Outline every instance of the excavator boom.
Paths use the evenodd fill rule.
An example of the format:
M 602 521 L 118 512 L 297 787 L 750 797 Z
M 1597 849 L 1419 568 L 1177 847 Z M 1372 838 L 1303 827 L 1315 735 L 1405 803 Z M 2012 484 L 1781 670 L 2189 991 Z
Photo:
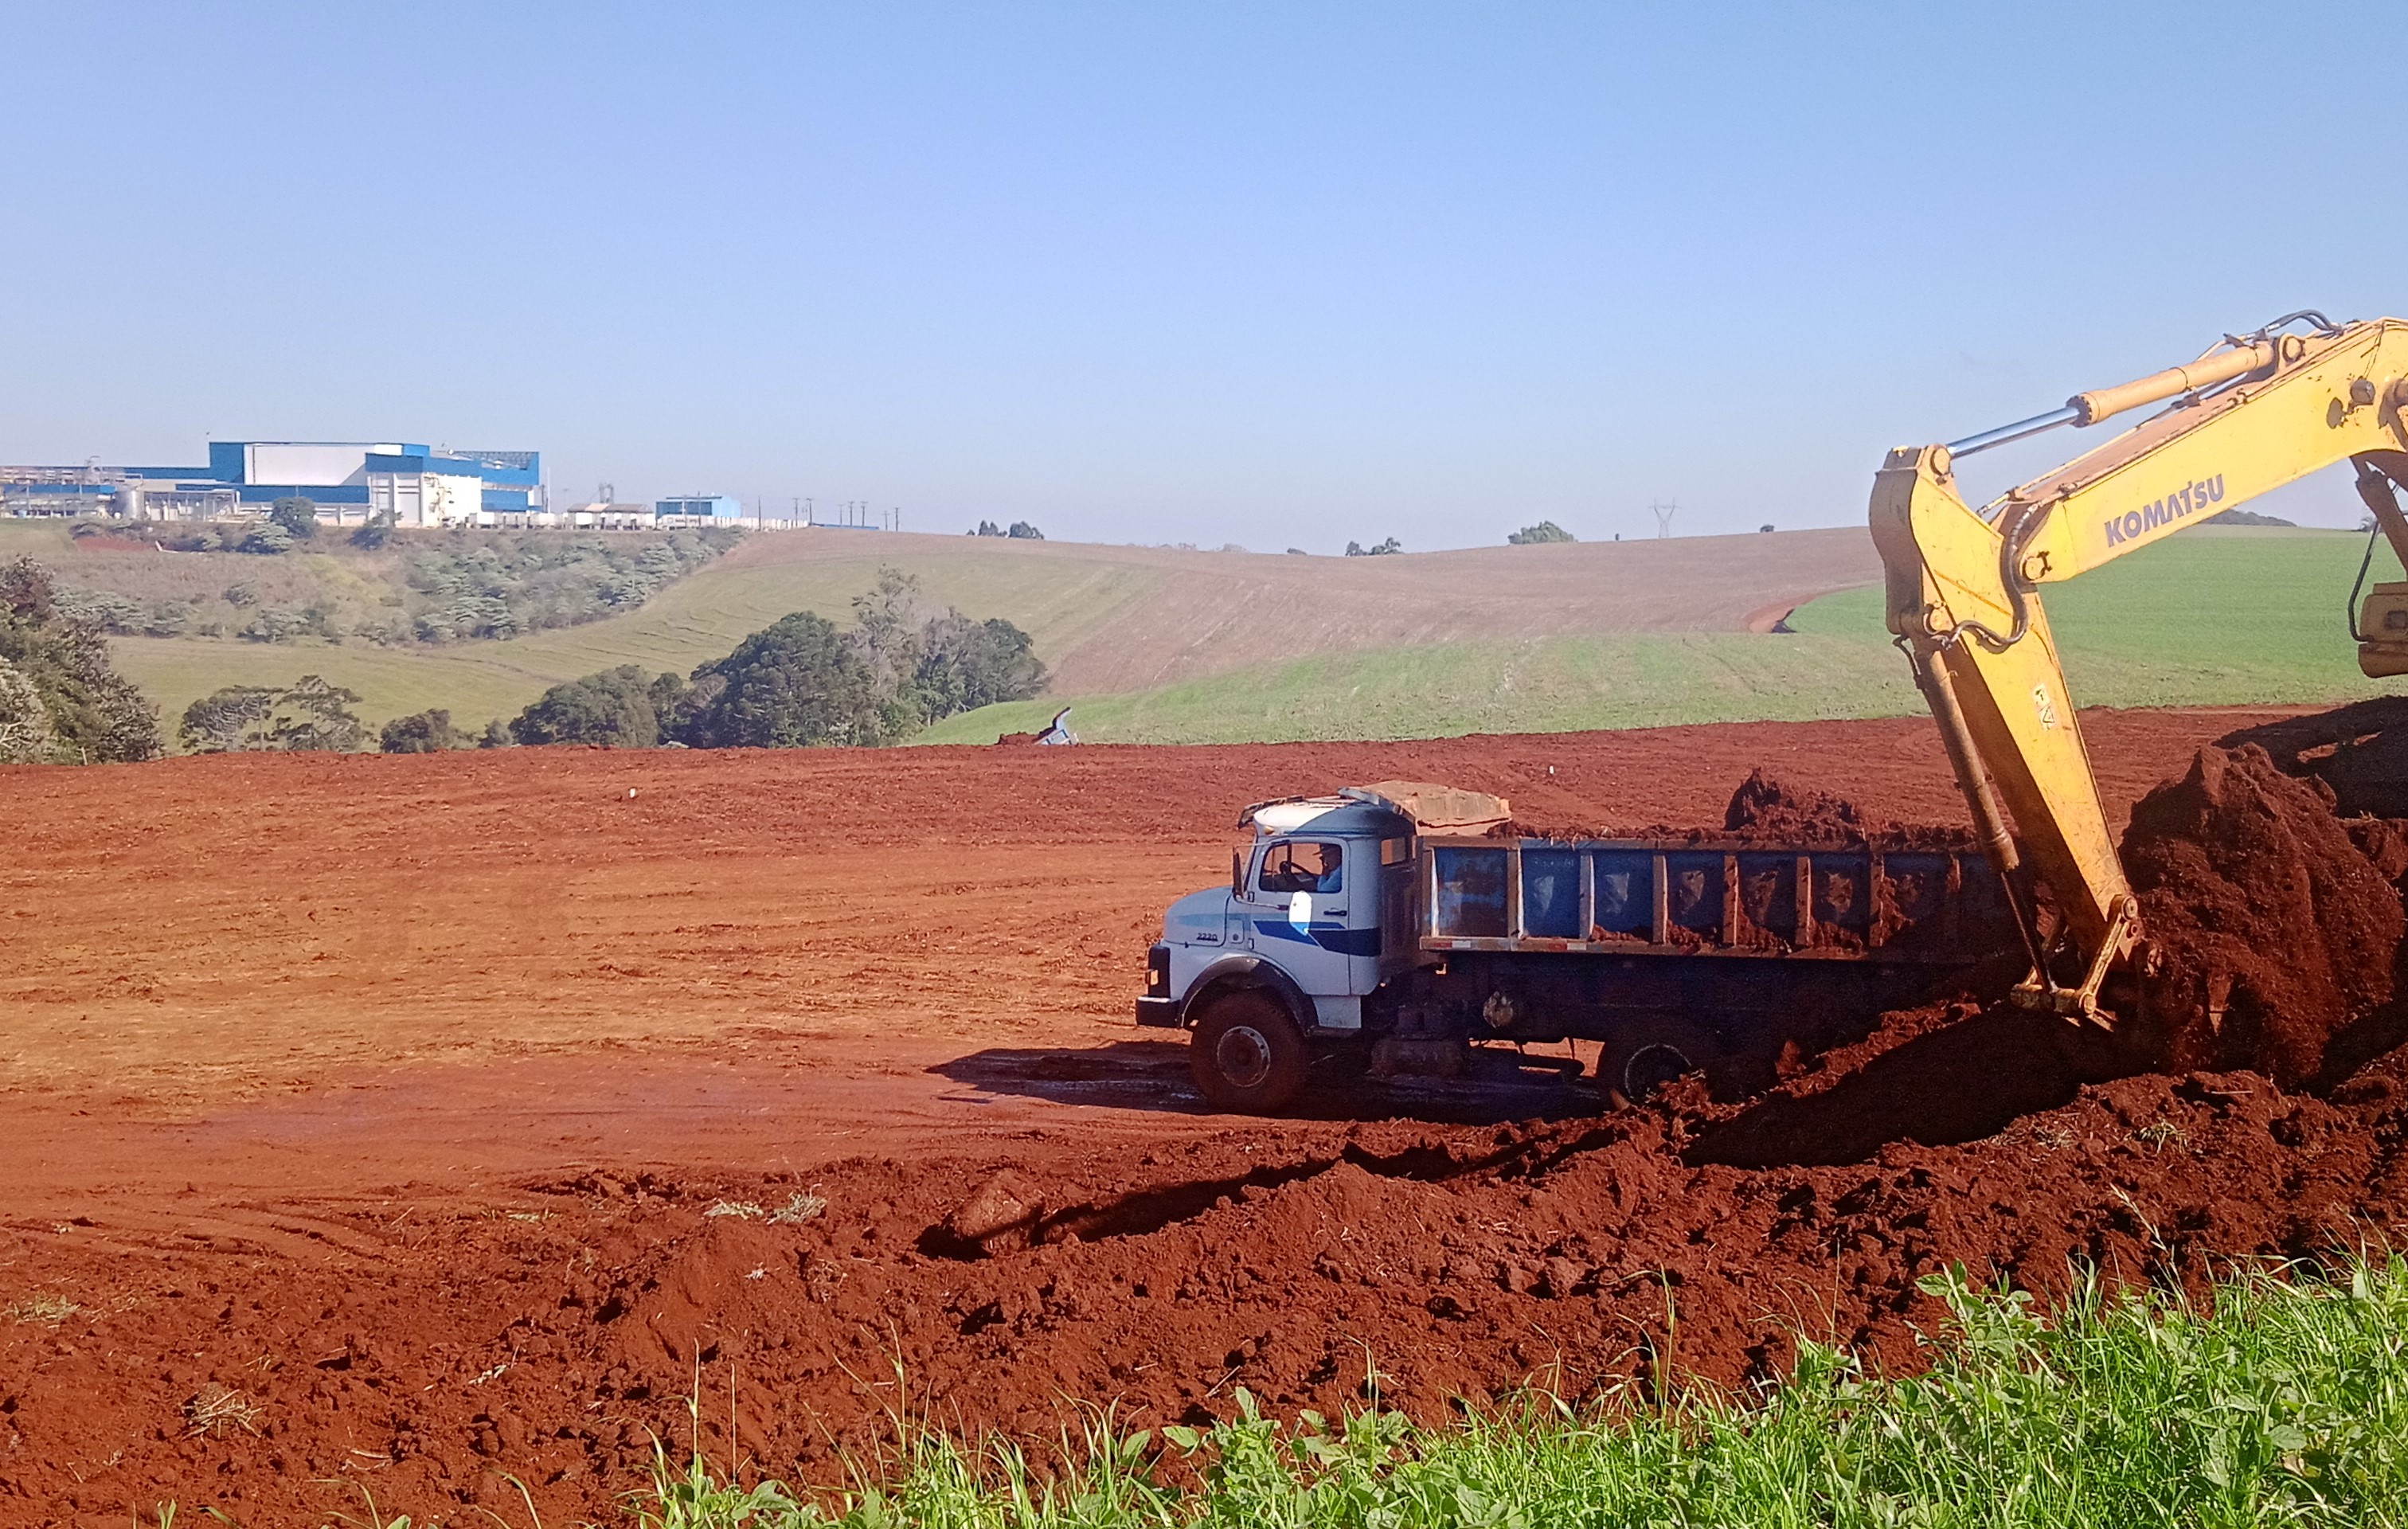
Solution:
M 1993 864 L 2009 888 L 2033 970 L 2017 997 L 2075 1019 L 2113 1022 L 2099 995 L 2110 970 L 2133 954 L 2143 930 L 2111 834 L 2038 588 L 2079 575 L 2347 457 L 2358 464 L 2359 492 L 2403 564 L 2408 564 L 2408 524 L 2395 489 L 2408 480 L 2408 322 L 2387 319 L 2336 326 L 2308 313 L 2226 341 L 2192 364 L 2071 398 L 2063 409 L 1962 441 L 1892 450 L 1876 479 L 1869 519 L 1885 566 L 1888 626 L 1909 657 Z M 1974 511 L 1956 493 L 1955 459 L 2061 426 L 2081 426 L 2168 399 L 2172 405 L 2129 431 Z M 2359 660 L 2368 675 L 2408 674 L 2408 584 L 2379 585 L 2365 606 Z M 2056 925 L 2043 931 L 2032 882 L 2047 888 Z M 2301 318 L 2315 322 L 2313 335 L 2283 332 Z

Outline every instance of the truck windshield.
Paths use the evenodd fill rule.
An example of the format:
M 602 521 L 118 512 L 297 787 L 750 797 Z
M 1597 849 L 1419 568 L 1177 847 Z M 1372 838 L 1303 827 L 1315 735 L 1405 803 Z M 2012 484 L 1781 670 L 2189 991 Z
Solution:
M 1340 844 L 1321 841 L 1289 841 L 1273 844 L 1266 853 L 1257 885 L 1266 893 L 1332 893 L 1342 890 L 1342 849 Z

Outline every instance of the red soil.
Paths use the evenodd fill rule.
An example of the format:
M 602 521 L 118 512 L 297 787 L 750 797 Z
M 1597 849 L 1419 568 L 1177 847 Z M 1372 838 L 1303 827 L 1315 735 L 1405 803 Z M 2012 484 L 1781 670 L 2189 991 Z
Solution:
M 2172 1061 L 2177 1067 L 2251 1065 L 2293 1087 L 2317 1077 L 2332 1036 L 2389 1003 L 2404 924 L 2396 865 L 2381 868 L 2367 850 L 2386 850 L 2396 837 L 2383 820 L 2364 820 L 2355 836 L 2335 815 L 2333 792 L 2320 780 L 2282 774 L 2263 749 L 2247 743 L 2237 750 L 2201 750 L 2184 777 L 2152 791 L 2136 808 L 2121 848 L 2159 969 L 2147 983 L 2148 1002 L 2169 1024 Z
M 703 1446 L 788 1478 L 835 1482 L 834 1450 L 890 1436 L 893 1412 L 1053 1437 L 1080 1398 L 1115 1402 L 1130 1426 L 1221 1414 L 1240 1385 L 1281 1408 L 1385 1402 L 1428 1416 L 1537 1380 L 1575 1395 L 1625 1377 L 1738 1380 L 1779 1372 L 1799 1332 L 1914 1365 L 1914 1325 L 1938 1316 L 1914 1280 L 1952 1262 L 2052 1292 L 2075 1256 L 2122 1278 L 2197 1278 L 2222 1256 L 2304 1253 L 2382 1230 L 2408 1193 L 2408 1072 L 2393 1053 L 2313 1096 L 2240 1072 L 2103 1081 L 2056 1022 L 1965 1008 L 1904 1015 L 1755 1101 L 1497 1123 L 1568 1108 L 1564 1095 L 1508 1087 L 1320 1096 L 1302 1121 L 1209 1117 L 1184 1086 L 1181 1044 L 1129 1029 L 1125 1007 L 1163 902 L 1224 873 L 1226 823 L 1245 802 L 1383 777 L 1437 779 L 1512 796 L 1517 812 L 1602 826 L 1719 822 L 1733 782 L 1761 764 L 1800 792 L 1843 792 L 1868 822 L 1960 822 L 1962 810 L 1927 722 L 1895 722 L 1364 745 L 708 755 L 557 750 L 386 759 L 211 759 L 131 768 L 0 771 L 22 852 L 0 871 L 0 996 L 13 1026 L 1 1106 L 0 1522 L 108 1522 L 167 1496 L 268 1523 L 358 1506 L 464 1522 L 471 1501 L 524 1522 L 503 1471 L 529 1480 L 547 1522 L 610 1519 L 661 1437 L 682 1450 L 698 1373 Z M 2248 715 L 2086 716 L 2109 798 L 2128 804 Z M 785 1222 L 714 1207 L 787 1207 L 802 1193 L 825 1207 Z

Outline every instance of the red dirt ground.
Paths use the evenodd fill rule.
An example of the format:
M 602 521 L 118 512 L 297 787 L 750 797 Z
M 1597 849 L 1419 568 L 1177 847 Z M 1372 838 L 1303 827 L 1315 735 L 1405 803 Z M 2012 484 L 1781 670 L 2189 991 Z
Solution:
M 1896 721 L 1364 745 L 725 754 L 533 750 L 447 756 L 178 760 L 142 767 L 0 771 L 17 852 L 0 870 L 0 1003 L 10 1019 L 0 1113 L 0 1523 L 109 1522 L 168 1497 L 272 1524 L 376 1504 L 421 1522 L 526 1522 L 504 1472 L 527 1480 L 548 1522 L 611 1519 L 662 1437 L 682 1448 L 698 1375 L 704 1447 L 794 1480 L 836 1483 L 835 1450 L 891 1436 L 894 1412 L 1052 1437 L 1082 1399 L 1113 1401 L 1132 1427 L 1217 1414 L 1240 1385 L 1283 1408 L 1383 1400 L 1426 1417 L 1538 1380 L 1573 1395 L 1632 1375 L 1741 1380 L 1778 1372 L 1799 1331 L 1908 1365 L 1933 1308 L 1913 1281 L 1953 1260 L 2049 1291 L 2076 1255 L 2126 1278 L 2195 1278 L 2218 1256 L 2303 1252 L 2379 1232 L 2407 1193 L 2408 1075 L 2396 1052 L 2314 1097 L 2237 1072 L 2095 1082 L 2052 1022 L 1968 1009 L 1911 1014 L 1756 1102 L 1584 1113 L 1561 1093 L 1498 1085 L 1319 1098 L 1298 1121 L 1212 1118 L 1185 1088 L 1182 1050 L 1125 1018 L 1164 903 L 1224 875 L 1237 809 L 1251 800 L 1392 777 L 1506 793 L 1521 817 L 1604 826 L 1715 822 L 1750 770 L 1847 796 L 1870 821 L 1962 821 L 1928 722 Z M 2120 812 L 2214 737 L 2274 713 L 2090 713 L 2101 779 Z M 1034 1232 L 965 1245 L 947 1223 L 1003 1171 Z M 789 1204 L 824 1199 L 806 1220 L 710 1211 Z

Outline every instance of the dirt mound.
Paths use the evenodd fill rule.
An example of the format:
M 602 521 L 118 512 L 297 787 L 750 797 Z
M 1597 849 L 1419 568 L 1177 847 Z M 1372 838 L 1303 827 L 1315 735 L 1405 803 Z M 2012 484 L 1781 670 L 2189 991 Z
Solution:
M 1866 826 L 1855 803 L 1818 790 L 1791 790 L 1757 766 L 1735 791 L 1725 812 L 1724 828 L 1730 833 L 1804 842 L 1862 842 Z
M 2408 696 L 2385 696 L 2314 714 L 2256 724 L 2218 738 L 2218 746 L 2233 750 L 2251 743 L 2263 748 L 2285 772 L 2318 779 L 2332 789 L 2340 815 L 2408 818 Z
M 1498 835 L 1568 841 L 1592 838 L 1634 837 L 1694 843 L 1735 839 L 1776 846 L 1849 847 L 1870 843 L 1887 850 L 1970 850 L 1975 842 L 1968 829 L 1890 820 L 1864 810 L 1856 801 L 1821 789 L 1784 781 L 1758 765 L 1735 789 L 1725 807 L 1721 830 L 1657 822 L 1648 826 L 1608 826 L 1589 819 L 1557 814 L 1543 816 L 1525 810 L 1494 831 Z
M 2136 806 L 2121 849 L 2158 963 L 2146 982 L 2149 1007 L 2168 1025 L 2171 1058 L 2175 1068 L 2251 1066 L 2294 1087 L 2320 1073 L 2330 1038 L 2390 1001 L 2404 922 L 2401 894 L 2337 818 L 2330 787 L 2283 773 L 2262 747 L 2247 743 L 2237 750 L 2201 749 L 2186 775 L 2153 791 Z
M 2044 1026 L 2014 1033 L 1937 1011 L 1899 1018 L 1870 1041 L 1744 1108 L 1680 1104 L 1587 1120 L 1472 1129 L 1391 1122 L 1243 1127 L 1146 1151 L 1023 1142 L 1008 1156 L 852 1160 L 810 1176 L 821 1211 L 778 1218 L 804 1186 L 791 1177 L 537 1179 L 507 1220 L 465 1207 L 407 1222 L 363 1208 L 349 1222 L 376 1250 L 361 1265 L 306 1261 L 221 1271 L 197 1251 L 135 1266 L 105 1248 L 52 1253 L 51 1278 L 105 1280 L 114 1304 L 66 1316 L 42 1336 L 49 1364 L 9 1365 L 10 1424 L 25 1452 L 5 1486 L 21 1507 L 77 1501 L 88 1511 L 240 1482 L 246 1522 L 345 1502 L 311 1481 L 354 1476 L 389 1512 L 517 1504 L 501 1473 L 529 1479 L 547 1522 L 612 1518 L 616 1495 L 643 1482 L 655 1437 L 810 1482 L 838 1480 L 837 1451 L 875 1452 L 901 1412 L 969 1432 L 1006 1431 L 1043 1452 L 1074 1420 L 1071 1398 L 1109 1399 L 1127 1429 L 1230 1416 L 1240 1386 L 1281 1413 L 1385 1403 L 1434 1422 L 1535 1383 L 1577 1399 L 1623 1384 L 1749 1383 L 1783 1373 L 1799 1335 L 1853 1347 L 1897 1371 L 1925 1362 L 1915 1333 L 1942 1315 L 1915 1281 L 1956 1264 L 2054 1296 L 2076 1260 L 2118 1281 L 2200 1282 L 2234 1257 L 2310 1255 L 2380 1233 L 2408 1201 L 2408 1168 L 2387 1146 L 2408 1126 L 2400 1057 L 2378 1065 L 2333 1101 L 2291 1096 L 2253 1074 L 2137 1077 L 2087 1087 L 2060 1072 L 1984 1117 L 1899 1119 L 1849 1138 L 1812 1129 L 1818 1100 L 1913 1099 L 1934 1079 L 1963 1094 L 2045 1052 Z M 213 1386 L 236 1391 L 259 1431 L 157 1426 Z M 991 1232 L 1020 1218 L 998 1199 L 1049 1210 L 1040 1240 Z M 102 1489 L 73 1479 L 97 1461 L 93 1441 L 123 1450 Z

